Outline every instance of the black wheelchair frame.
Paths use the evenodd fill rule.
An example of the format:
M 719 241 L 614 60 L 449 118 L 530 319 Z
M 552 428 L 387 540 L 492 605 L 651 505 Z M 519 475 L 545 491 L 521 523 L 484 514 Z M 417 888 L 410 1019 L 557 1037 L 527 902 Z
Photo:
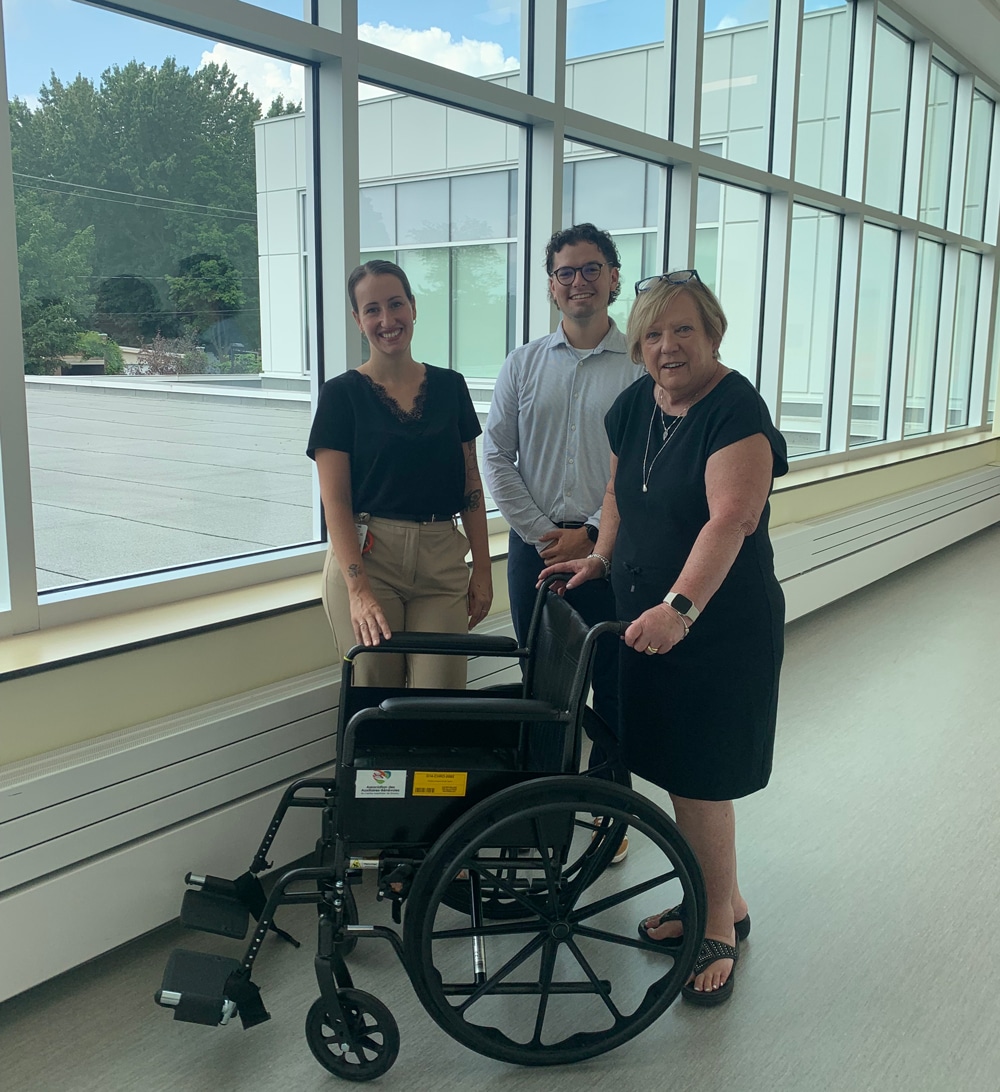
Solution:
M 619 622 L 590 627 L 547 585 L 539 592 L 525 649 L 507 637 L 418 633 L 400 634 L 374 648 L 355 646 L 344 660 L 338 721 L 336 777 L 299 779 L 286 789 L 247 872 L 235 880 L 189 874 L 180 919 L 187 926 L 239 939 L 246 936 L 251 916 L 257 921 L 242 960 L 179 949 L 171 955 L 155 1000 L 182 1021 L 219 1026 L 238 1014 L 245 1029 L 270 1018 L 251 973 L 269 930 L 298 946 L 274 921 L 279 906 L 308 903 L 318 907 L 318 943 L 314 964 L 320 994 L 306 1018 L 306 1040 L 319 1063 L 339 1078 L 367 1081 L 389 1070 L 401 1043 L 395 1019 L 380 999 L 356 988 L 346 961 L 361 937 L 387 940 L 405 967 L 420 1001 L 445 1032 L 483 1055 L 524 1065 L 558 1064 L 595 1056 L 630 1040 L 666 1010 L 690 975 L 704 931 L 705 896 L 698 861 L 662 809 L 632 790 L 612 733 L 585 704 L 597 639 L 624 629 Z M 509 657 L 523 666 L 523 684 L 476 691 L 386 690 L 352 685 L 356 657 L 400 652 Z M 322 823 L 313 866 L 285 869 L 267 894 L 258 876 L 273 866 L 266 858 L 288 808 L 319 809 Z M 669 949 L 643 938 L 628 919 L 634 901 L 659 888 L 685 904 L 685 936 Z M 404 929 L 360 924 L 352 888 L 368 869 L 377 871 L 377 898 L 390 901 L 393 921 Z M 627 830 L 653 875 L 623 887 L 609 867 Z M 578 776 L 584 729 L 609 756 L 603 765 Z M 628 984 L 613 989 L 610 978 L 630 965 Z M 537 999 L 534 1008 L 516 1004 L 518 996 Z

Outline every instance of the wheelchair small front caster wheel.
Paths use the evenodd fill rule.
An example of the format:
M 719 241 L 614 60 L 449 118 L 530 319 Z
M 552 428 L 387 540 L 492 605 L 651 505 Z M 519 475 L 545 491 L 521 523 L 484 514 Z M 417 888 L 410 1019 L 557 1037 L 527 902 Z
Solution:
M 365 1081 L 374 1079 L 389 1071 L 398 1056 L 400 1041 L 398 1026 L 389 1009 L 373 995 L 356 989 L 340 989 L 338 995 L 355 1046 L 345 1048 L 331 1025 L 323 998 L 317 998 L 308 1012 L 305 1029 L 308 1045 L 320 1065 L 337 1077 L 353 1081 Z

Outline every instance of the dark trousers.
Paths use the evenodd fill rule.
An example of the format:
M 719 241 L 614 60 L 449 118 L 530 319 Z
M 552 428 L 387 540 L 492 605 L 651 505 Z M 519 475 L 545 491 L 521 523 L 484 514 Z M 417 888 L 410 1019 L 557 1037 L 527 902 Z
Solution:
M 537 592 L 535 587 L 540 573 L 547 563 L 541 558 L 533 545 L 526 543 L 512 530 L 509 536 L 508 566 L 507 575 L 512 618 L 516 637 L 520 645 L 524 647 Z M 593 708 L 615 735 L 619 735 L 618 662 L 620 639 L 613 634 L 606 634 L 598 640 L 592 678 Z M 603 621 L 615 620 L 617 616 L 610 580 L 602 579 L 591 581 L 566 593 L 567 600 L 591 626 Z M 591 752 L 590 765 L 595 766 L 604 761 L 604 754 L 595 744 Z

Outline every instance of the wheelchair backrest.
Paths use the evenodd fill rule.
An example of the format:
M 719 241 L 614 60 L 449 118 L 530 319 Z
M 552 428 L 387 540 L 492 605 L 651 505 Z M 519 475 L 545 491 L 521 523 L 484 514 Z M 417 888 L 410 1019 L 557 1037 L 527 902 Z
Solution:
M 595 642 L 589 635 L 590 628 L 580 615 L 563 597 L 548 590 L 535 617 L 528 641 L 529 656 L 525 671 L 525 697 L 543 700 L 573 715 L 575 721 L 581 717 L 589 686 Z

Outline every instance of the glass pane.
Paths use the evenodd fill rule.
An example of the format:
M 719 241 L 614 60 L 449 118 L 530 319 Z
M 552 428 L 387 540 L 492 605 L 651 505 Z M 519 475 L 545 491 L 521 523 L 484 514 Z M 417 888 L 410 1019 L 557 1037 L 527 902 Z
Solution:
M 823 4 L 826 10 L 807 11 L 803 19 L 796 142 L 795 176 L 801 182 L 838 193 L 842 191 L 845 149 L 846 114 L 852 22 L 846 3 Z
M 750 0 L 735 6 L 716 0 L 709 0 L 705 6 L 701 128 L 701 143 L 718 142 L 723 146 L 720 154 L 730 159 L 763 169 L 767 167 L 769 148 L 769 123 L 771 92 L 771 50 L 768 0 Z
M 360 40 L 450 69 L 517 87 L 520 82 L 520 42 L 521 0 L 440 0 L 434 3 L 415 4 L 410 0 L 358 0 L 358 35 Z
M 997 391 L 998 375 L 1000 371 L 998 367 L 1000 363 L 1000 338 L 995 333 L 994 338 L 993 353 L 987 387 L 987 412 L 986 423 L 992 425 L 995 418 L 995 407 Z
M 829 442 L 829 405 L 836 317 L 836 301 L 841 225 L 841 216 L 796 204 L 793 210 L 781 399 L 777 422 L 788 443 L 790 454 L 804 454 L 826 450 Z
M 963 250 L 960 255 L 955 316 L 955 325 L 953 330 L 947 428 L 968 426 L 969 420 L 972 368 L 976 336 L 976 323 L 980 277 L 981 255 Z
M 513 344 L 516 272 L 517 172 L 519 133 L 518 128 L 436 102 L 363 84 L 359 90 L 359 129 L 361 180 L 362 261 L 394 246 L 389 256 L 407 272 L 417 303 L 419 320 L 414 331 L 413 352 L 418 359 L 462 371 L 467 377 L 483 381 L 472 397 L 488 407 L 493 380 Z
M 945 225 L 951 164 L 957 77 L 938 63 L 932 62 L 929 82 L 920 201 L 919 218 L 940 227 Z
M 303 67 L 89 6 L 41 2 L 19 12 L 15 71 L 11 82 L 17 218 L 39 588 L 67 586 L 296 544 L 313 538 L 312 484 L 298 447 L 288 443 L 309 428 L 305 279 L 309 207 Z M 71 61 L 62 56 L 49 30 L 55 16 L 74 51 Z M 278 408 L 265 392 L 276 381 L 289 393 Z
M 588 0 L 584 3 L 570 3 L 567 12 L 567 47 L 566 102 L 571 108 L 648 132 L 666 136 L 667 131 L 668 103 L 667 63 L 664 45 L 666 4 L 661 0 L 631 0 L 625 19 L 620 0 Z
M 895 231 L 866 222 L 863 237 L 850 424 L 850 446 L 883 440 L 885 436 L 885 416 L 894 309 L 898 237 Z
M 896 212 L 900 211 L 912 44 L 879 21 L 876 32 L 866 183 L 866 200 L 870 203 Z
M 988 170 L 992 144 L 994 104 L 991 100 L 977 91 L 973 95 L 970 137 L 966 181 L 962 233 L 978 239 L 983 239 Z
M 468 377 L 495 380 L 505 355 L 497 352 L 495 347 L 506 344 L 508 295 L 507 290 L 508 244 L 494 244 L 461 247 L 452 250 L 454 286 L 453 328 L 454 366 Z
M 738 187 L 702 179 L 699 186 L 696 245 L 697 268 L 700 276 L 718 295 L 728 321 L 728 328 L 720 354 L 725 363 L 756 383 L 757 375 L 761 292 L 762 284 L 765 204 L 763 194 Z M 714 213 L 719 218 L 714 222 L 709 218 Z
M 919 239 L 917 245 L 914 296 L 910 327 L 910 343 L 907 376 L 904 436 L 930 432 L 932 403 L 939 324 L 940 299 L 944 252 L 944 246 L 932 240 Z
M 612 235 L 618 248 L 621 261 L 619 298 L 609 307 L 609 314 L 624 332 L 634 293 L 633 284 L 641 278 L 662 271 L 659 256 L 663 250 L 656 232 L 656 213 L 661 197 L 661 170 L 641 160 L 598 152 L 582 144 L 565 142 L 563 227 L 590 221 Z

